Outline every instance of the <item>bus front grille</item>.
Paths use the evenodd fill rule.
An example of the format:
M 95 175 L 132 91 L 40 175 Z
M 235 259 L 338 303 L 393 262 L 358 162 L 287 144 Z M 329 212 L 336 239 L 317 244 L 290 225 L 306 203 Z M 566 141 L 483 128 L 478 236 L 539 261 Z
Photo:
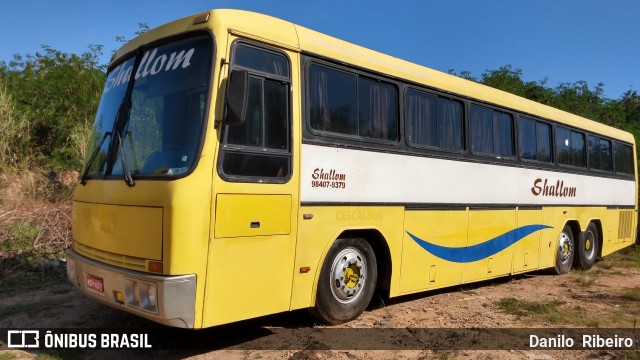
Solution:
M 146 263 L 145 259 L 108 252 L 84 245 L 77 242 L 75 244 L 75 250 L 79 253 L 89 258 L 112 265 L 126 268 L 141 271 L 146 271 Z

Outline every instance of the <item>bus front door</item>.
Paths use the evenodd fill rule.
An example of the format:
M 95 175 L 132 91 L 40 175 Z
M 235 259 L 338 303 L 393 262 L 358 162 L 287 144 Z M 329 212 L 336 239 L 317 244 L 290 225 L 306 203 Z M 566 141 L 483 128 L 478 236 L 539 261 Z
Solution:
M 215 192 L 206 289 L 203 326 L 210 326 L 290 310 L 299 198 L 297 165 L 294 161 L 297 148 L 295 138 L 297 122 L 292 120 L 297 94 L 291 91 L 292 79 L 292 61 L 296 61 L 295 53 L 230 36 L 230 71 L 248 72 L 248 102 L 244 120 L 234 124 L 225 123 L 219 128 L 220 144 L 213 184 Z

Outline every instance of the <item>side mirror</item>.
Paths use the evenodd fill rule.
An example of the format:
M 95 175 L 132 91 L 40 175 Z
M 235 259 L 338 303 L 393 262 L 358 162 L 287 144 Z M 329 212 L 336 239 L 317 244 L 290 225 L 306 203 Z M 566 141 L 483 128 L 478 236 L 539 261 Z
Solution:
M 240 125 L 244 123 L 248 105 L 249 73 L 245 70 L 232 70 L 229 76 L 225 103 L 226 109 L 225 115 L 223 123 L 229 125 Z

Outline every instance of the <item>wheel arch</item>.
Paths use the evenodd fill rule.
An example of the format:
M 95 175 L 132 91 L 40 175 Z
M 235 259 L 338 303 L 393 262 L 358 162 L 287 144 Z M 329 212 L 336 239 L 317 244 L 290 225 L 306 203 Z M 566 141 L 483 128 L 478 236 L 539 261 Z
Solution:
M 392 261 L 389 247 L 385 238 L 379 230 L 375 229 L 354 229 L 352 230 L 346 230 L 341 233 L 338 238 L 342 238 L 357 237 L 362 238 L 370 244 L 374 251 L 376 257 L 378 278 L 376 288 L 383 289 L 388 293 L 390 288 L 391 280 Z
M 578 239 L 582 232 L 581 229 L 579 221 L 574 219 L 570 219 L 564 224 L 571 228 L 573 234 L 574 242 Z
M 598 257 L 602 257 L 603 239 L 603 234 L 602 223 L 600 219 L 591 219 L 589 223 L 593 223 L 596 226 L 598 239 L 598 251 L 596 255 Z M 588 223 L 587 226 L 588 228 Z M 586 232 L 586 227 L 585 230 Z
M 312 289 L 312 305 L 315 304 L 317 293 L 318 282 L 320 279 L 320 274 L 322 266 L 330 249 L 337 240 L 341 238 L 363 238 L 372 248 L 376 257 L 378 279 L 376 285 L 376 289 L 383 289 L 387 297 L 391 284 L 392 263 L 390 250 L 385 237 L 377 228 L 352 228 L 350 229 L 343 229 L 327 243 L 323 251 L 322 255 L 319 259 Z

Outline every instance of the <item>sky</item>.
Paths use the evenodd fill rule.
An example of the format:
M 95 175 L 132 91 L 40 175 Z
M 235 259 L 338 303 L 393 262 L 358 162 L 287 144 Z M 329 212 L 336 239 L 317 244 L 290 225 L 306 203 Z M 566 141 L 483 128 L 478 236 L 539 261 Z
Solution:
M 627 90 L 640 91 L 640 0 L 454 0 L 444 1 L 422 0 L 329 0 L 321 1 L 291 0 L 113 0 L 109 1 L 73 0 L 5 0 L 0 11 L 0 61 L 10 61 L 14 54 L 35 54 L 44 45 L 69 53 L 83 53 L 90 44 L 104 45 L 102 63 L 108 63 L 112 51 L 120 46 L 116 36 L 132 39 L 141 22 L 152 28 L 175 19 L 216 8 L 230 8 L 254 11 L 278 17 L 350 42 L 441 71 L 469 71 L 478 78 L 486 70 L 508 65 L 522 70 L 524 81 L 540 81 L 547 78 L 547 86 L 555 87 L 560 84 L 585 80 L 592 89 L 599 83 L 603 83 L 605 97 L 617 99 Z

